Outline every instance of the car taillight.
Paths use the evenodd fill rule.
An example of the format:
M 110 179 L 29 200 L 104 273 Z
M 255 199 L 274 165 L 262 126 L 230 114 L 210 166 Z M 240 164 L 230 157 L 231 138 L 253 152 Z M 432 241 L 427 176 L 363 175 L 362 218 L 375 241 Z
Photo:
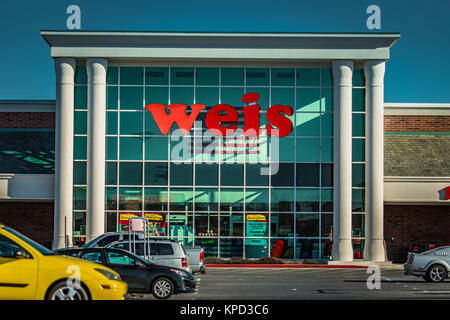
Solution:
M 203 262 L 204 260 L 204 253 L 202 250 L 200 253 L 200 262 Z
M 410 255 L 409 260 L 409 264 L 412 264 L 414 260 L 414 255 Z
M 187 258 L 181 258 L 181 261 L 182 267 L 188 267 L 188 263 Z

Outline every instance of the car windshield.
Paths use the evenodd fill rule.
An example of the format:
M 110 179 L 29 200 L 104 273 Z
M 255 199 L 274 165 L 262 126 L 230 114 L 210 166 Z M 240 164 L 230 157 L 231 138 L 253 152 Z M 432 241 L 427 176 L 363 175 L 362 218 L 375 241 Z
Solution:
M 4 231 L 5 230 L 24 241 L 25 242 L 39 252 L 44 255 L 54 255 L 54 252 L 39 244 L 25 236 L 21 234 L 13 229 L 8 227 L 4 227 Z
M 89 242 L 82 247 L 86 248 L 95 246 L 93 245 L 97 240 L 98 242 L 98 237 L 94 239 Z

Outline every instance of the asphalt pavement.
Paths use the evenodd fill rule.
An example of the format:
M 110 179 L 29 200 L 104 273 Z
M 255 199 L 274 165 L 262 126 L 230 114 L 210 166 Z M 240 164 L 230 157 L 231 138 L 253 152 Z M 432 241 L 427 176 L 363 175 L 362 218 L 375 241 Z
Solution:
M 438 284 L 431 284 L 420 278 L 404 274 L 400 266 L 387 268 L 381 267 L 379 277 L 372 273 L 367 273 L 367 269 L 293 268 L 209 268 L 205 274 L 198 275 L 198 285 L 195 293 L 174 295 L 169 299 L 180 300 L 290 300 L 351 299 L 366 300 L 379 299 L 383 300 L 398 299 L 450 299 L 450 279 Z M 128 299 L 154 299 L 152 295 L 133 296 Z

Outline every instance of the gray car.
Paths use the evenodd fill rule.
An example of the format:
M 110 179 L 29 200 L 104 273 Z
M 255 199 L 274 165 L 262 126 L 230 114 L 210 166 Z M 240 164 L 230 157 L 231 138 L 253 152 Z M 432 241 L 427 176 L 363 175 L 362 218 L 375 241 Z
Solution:
M 404 265 L 405 274 L 423 277 L 426 281 L 435 283 L 440 282 L 447 278 L 450 271 L 450 246 L 446 246 L 440 247 L 418 254 L 416 253 L 409 253 L 408 256 L 407 261 Z

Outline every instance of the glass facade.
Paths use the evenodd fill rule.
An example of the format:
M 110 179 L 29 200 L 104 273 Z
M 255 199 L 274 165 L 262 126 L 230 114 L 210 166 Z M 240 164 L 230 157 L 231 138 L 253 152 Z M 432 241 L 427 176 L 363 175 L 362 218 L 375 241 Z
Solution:
M 187 67 L 146 65 L 142 66 L 109 66 L 107 74 L 106 136 L 105 231 L 127 230 L 128 218 L 135 216 L 145 216 L 150 222 L 151 235 L 168 237 L 181 240 L 188 245 L 200 245 L 205 248 L 206 256 L 253 258 L 275 255 L 288 259 L 330 259 L 333 225 L 333 122 L 334 118 L 333 97 L 333 80 L 331 68 Z M 259 138 L 233 139 L 213 137 L 212 142 L 206 141 L 207 131 L 205 124 L 206 112 L 217 104 L 230 104 L 238 110 L 237 127 L 243 128 L 244 122 L 242 95 L 249 92 L 259 93 L 260 117 L 260 128 L 264 129 L 267 123 L 266 112 L 273 105 L 290 105 L 295 112 L 289 118 L 293 125 L 292 133 L 279 139 L 278 152 L 270 148 L 275 142 L 263 133 Z M 364 159 L 365 112 L 363 71 L 355 68 L 353 96 L 353 230 L 355 257 L 361 257 L 364 237 Z M 85 66 L 78 66 L 75 76 L 74 198 L 74 238 L 84 236 L 86 207 L 87 82 Z M 181 148 L 175 132 L 178 127 L 175 123 L 167 136 L 162 135 L 152 115 L 144 106 L 151 103 L 171 104 L 178 103 L 189 105 L 200 103 L 207 107 L 197 116 L 199 121 L 184 139 L 188 148 Z M 274 175 L 265 175 L 260 173 L 269 167 L 278 169 Z M 237 151 L 237 144 L 245 144 L 244 152 Z M 177 162 L 175 156 L 183 158 L 183 163 Z M 275 153 L 279 153 L 279 161 L 274 160 Z

